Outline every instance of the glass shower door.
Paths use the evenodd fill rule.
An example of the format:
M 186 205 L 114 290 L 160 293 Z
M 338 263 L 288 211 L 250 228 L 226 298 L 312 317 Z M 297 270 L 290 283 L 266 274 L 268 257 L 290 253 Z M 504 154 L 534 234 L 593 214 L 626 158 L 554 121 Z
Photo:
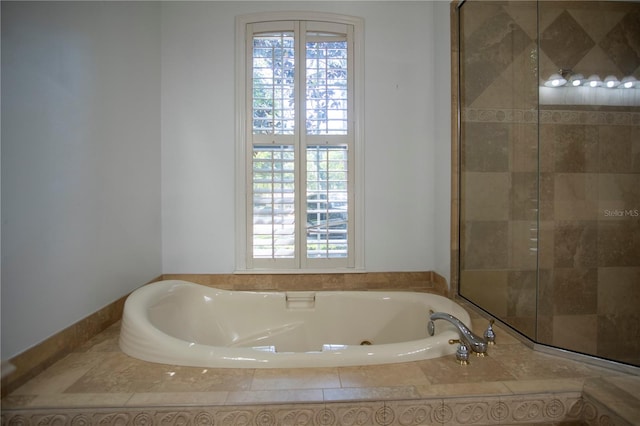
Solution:
M 460 265 L 459 290 L 462 295 L 530 338 L 535 338 L 536 312 L 538 233 L 538 148 L 537 109 L 538 99 L 536 2 L 480 2 L 468 1 L 459 9 L 460 29 L 459 39 L 460 87 Z
M 640 78 L 640 2 L 539 2 L 540 60 L 540 220 L 540 268 L 537 342 L 640 366 L 640 193 L 640 88 L 617 83 Z M 549 81 L 552 74 L 561 75 L 566 82 L 555 87 Z
M 459 294 L 536 342 L 640 367 L 640 165 L 640 2 L 579 1 L 565 2 L 486 2 L 469 0 L 458 7 L 459 29 L 459 109 Z

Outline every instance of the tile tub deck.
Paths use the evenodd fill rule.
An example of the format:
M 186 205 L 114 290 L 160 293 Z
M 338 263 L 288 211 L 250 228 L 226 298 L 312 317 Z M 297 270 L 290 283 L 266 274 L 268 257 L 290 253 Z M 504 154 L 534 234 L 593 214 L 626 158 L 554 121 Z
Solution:
M 629 425 L 640 424 L 640 377 L 532 350 L 496 325 L 497 343 L 485 358 L 472 357 L 468 366 L 459 366 L 453 356 L 414 362 L 369 366 L 293 369 L 209 369 L 155 364 L 134 359 L 121 352 L 118 346 L 119 323 L 117 323 L 10 394 L 2 400 L 2 426 L 51 425 L 196 425 L 397 425 L 566 424 L 600 424 Z M 474 330 L 481 330 L 487 325 L 485 320 L 471 311 Z

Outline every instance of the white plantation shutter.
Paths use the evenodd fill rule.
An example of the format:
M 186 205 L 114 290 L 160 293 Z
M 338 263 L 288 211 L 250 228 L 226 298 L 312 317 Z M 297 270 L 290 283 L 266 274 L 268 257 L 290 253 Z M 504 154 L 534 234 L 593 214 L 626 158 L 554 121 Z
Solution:
M 348 257 L 350 240 L 349 233 L 349 176 L 348 167 L 349 161 L 348 146 L 307 146 L 307 179 L 306 198 L 307 202 L 306 219 L 307 259 L 331 259 L 344 259 Z
M 271 21 L 246 24 L 246 124 L 245 131 L 247 167 L 246 185 L 246 269 L 307 269 L 352 268 L 355 263 L 354 167 L 355 157 L 353 107 L 353 25 L 342 23 L 303 21 Z
M 295 258 L 295 168 L 293 146 L 254 146 L 253 151 L 253 254 L 255 258 L 265 259 L 290 258 Z
M 290 22 L 275 22 L 267 24 L 254 24 L 251 50 L 252 64 L 251 76 L 252 116 L 252 132 L 253 136 L 264 135 L 294 135 L 295 127 L 295 69 L 295 41 L 294 24 Z M 269 32 L 269 28 L 279 29 Z
M 348 135 L 349 102 L 348 98 L 349 90 L 348 29 L 345 25 L 333 25 L 333 29 L 338 33 L 318 32 L 308 31 L 306 35 L 306 68 L 305 83 L 306 131 L 306 135 Z M 309 22 L 308 27 L 320 27 Z M 326 31 L 330 26 L 324 25 Z

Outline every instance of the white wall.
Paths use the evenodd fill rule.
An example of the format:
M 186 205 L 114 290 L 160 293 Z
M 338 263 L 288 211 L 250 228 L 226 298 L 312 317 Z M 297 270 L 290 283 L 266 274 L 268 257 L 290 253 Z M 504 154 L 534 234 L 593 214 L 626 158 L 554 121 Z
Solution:
M 365 19 L 366 205 L 366 266 L 369 271 L 433 270 L 449 276 L 449 103 L 448 80 L 449 53 L 448 2 L 257 2 L 2 2 L 2 165 L 2 359 L 9 358 L 124 295 L 159 273 L 226 273 L 234 271 L 234 16 L 268 10 L 316 10 L 360 16 Z
M 365 21 L 365 207 L 366 211 L 365 264 L 368 271 L 409 271 L 434 269 L 448 277 L 448 265 L 442 261 L 449 253 L 448 232 L 438 228 L 448 225 L 435 217 L 449 208 L 449 178 L 443 183 L 441 162 L 448 164 L 450 158 L 437 158 L 443 151 L 442 146 L 448 127 L 449 94 L 435 84 L 449 59 L 447 44 L 445 58 L 439 58 L 448 39 L 448 3 L 442 2 L 447 11 L 446 22 L 441 24 L 443 6 L 432 2 L 171 2 L 162 4 L 162 163 L 163 271 L 167 273 L 231 273 L 234 269 L 234 138 L 234 21 L 236 15 L 271 10 L 317 10 L 361 16 Z M 448 121 L 442 123 L 442 109 Z M 446 26 L 446 35 L 437 34 Z
M 161 273 L 160 179 L 160 7 L 154 3 L 69 2 L 65 3 L 2 2 L 2 359 L 11 357 L 108 304 Z
M 437 107 L 435 111 L 434 140 L 434 147 L 433 156 L 437 159 L 434 166 L 434 178 L 431 182 L 435 185 L 434 194 L 433 212 L 435 220 L 434 242 L 435 246 L 434 270 L 441 274 L 449 283 L 451 273 L 450 269 L 451 210 L 451 110 L 451 48 L 450 25 L 450 3 L 445 1 L 436 1 L 434 5 L 434 14 L 433 27 L 436 35 L 434 39 L 434 47 L 435 85 L 434 90 Z
M 163 2 L 162 7 L 162 202 L 163 273 L 227 273 L 233 271 L 234 259 L 234 107 L 234 30 L 235 18 L 234 7 L 225 3 L 213 2 Z

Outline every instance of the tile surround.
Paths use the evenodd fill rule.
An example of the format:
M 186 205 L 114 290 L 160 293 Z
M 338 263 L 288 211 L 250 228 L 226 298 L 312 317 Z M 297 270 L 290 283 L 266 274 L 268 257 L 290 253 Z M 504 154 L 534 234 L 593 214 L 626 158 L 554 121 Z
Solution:
M 281 291 L 302 289 L 307 290 L 369 290 L 400 289 L 410 291 L 427 291 L 447 296 L 449 291 L 446 279 L 433 271 L 401 272 L 315 274 L 177 274 L 167 274 L 154 278 L 151 282 L 163 279 L 181 279 L 219 288 L 233 290 L 266 290 Z M 120 319 L 126 295 L 118 300 L 21 354 L 9 360 L 17 368 L 15 372 L 2 379 L 2 397 L 43 370 L 75 348 L 83 344 L 86 340 Z
M 478 304 L 489 308 L 525 334 L 543 343 L 596 354 L 640 365 L 640 349 L 621 336 L 619 330 L 638 320 L 631 312 L 598 314 L 599 305 L 627 304 L 622 299 L 636 300 L 640 287 L 631 284 L 619 286 L 612 283 L 611 269 L 630 277 L 640 265 L 640 220 L 631 215 L 640 207 L 640 111 L 637 107 L 537 106 L 539 80 L 561 68 L 571 68 L 581 73 L 640 77 L 640 34 L 637 30 L 640 14 L 637 5 L 619 2 L 540 2 L 537 16 L 537 2 L 510 2 L 488 3 L 469 1 L 465 5 L 462 33 L 462 79 L 467 79 L 461 93 L 465 104 L 460 113 L 463 141 L 458 154 L 455 128 L 452 153 L 460 157 L 462 188 L 453 185 L 454 206 L 461 205 L 461 226 L 457 229 L 458 213 L 453 209 L 452 287 L 460 287 Z M 539 287 L 537 293 L 507 277 L 511 274 L 535 270 L 527 255 L 537 248 Z M 452 38 L 454 98 L 457 104 L 457 34 L 453 25 Z M 459 284 L 456 267 L 459 253 L 464 276 L 470 282 Z M 485 275 L 491 271 L 501 279 L 489 285 Z M 537 321 L 526 306 L 527 301 L 538 307 Z M 537 23 L 540 30 L 540 51 L 535 45 Z M 575 334 L 595 337 L 588 345 Z M 527 235 L 527 228 L 539 229 L 537 235 Z M 530 204 L 530 193 L 540 196 Z M 531 245 L 531 238 L 537 238 L 537 247 Z M 463 236 L 458 250 L 458 234 Z
M 640 11 L 635 10 L 633 13 L 626 14 L 622 20 L 600 41 L 599 45 L 608 55 L 608 56 L 624 74 L 630 74 L 637 70 L 640 66 L 640 34 L 637 29 L 640 28 Z
M 133 359 L 121 353 L 117 344 L 120 323 L 116 323 L 35 377 L 2 400 L 1 426 L 56 425 L 60 426 L 113 425 L 186 425 L 414 425 L 565 424 L 598 424 L 633 425 L 633 419 L 640 419 L 640 410 L 634 407 L 638 400 L 631 398 L 620 403 L 614 395 L 633 395 L 640 392 L 640 377 L 533 351 L 497 324 L 497 345 L 490 348 L 490 356 L 483 358 L 473 358 L 469 366 L 459 366 L 451 356 L 424 361 L 383 365 L 308 369 L 206 369 L 156 364 Z M 472 325 L 478 331 L 487 322 L 471 309 Z
M 569 11 L 565 9 L 541 32 L 540 41 L 541 48 L 549 58 L 552 61 L 557 64 L 561 64 L 561 68 L 573 69 L 577 64 L 596 44 L 590 36 L 583 28 L 573 17 Z
M 442 294 L 448 294 L 448 286 L 445 278 L 432 271 L 417 271 L 415 272 L 381 272 L 357 273 L 305 274 L 251 274 L 247 273 L 235 274 L 163 274 L 162 279 L 180 279 L 222 289 L 233 290 L 269 290 L 276 291 L 299 290 L 372 290 L 395 289 L 426 291 Z
M 467 41 L 462 50 L 462 55 L 465 59 L 462 75 L 464 79 L 464 69 L 473 69 L 473 78 L 474 84 L 467 85 L 463 88 L 465 98 L 470 106 L 503 72 L 513 61 L 513 56 L 517 56 L 529 46 L 532 41 L 526 33 L 503 7 L 490 5 L 492 15 L 486 16 L 482 26 L 463 36 Z M 504 49 L 503 40 L 509 40 L 510 49 Z
M 1 426 L 54 425 L 67 426 L 132 424 L 136 426 L 200 424 L 207 425 L 447 425 L 512 424 L 555 424 L 569 421 L 582 422 L 594 416 L 604 420 L 620 418 L 623 425 L 630 424 L 626 419 L 637 414 L 633 411 L 624 413 L 623 417 L 583 393 L 585 383 L 593 378 L 602 378 L 606 381 L 625 376 L 619 372 L 534 352 L 499 326 L 495 326 L 499 337 L 488 358 L 473 358 L 470 366 L 462 367 L 451 356 L 418 362 L 371 366 L 307 369 L 208 369 L 163 365 L 141 361 L 124 355 L 118 347 L 119 323 L 115 323 L 88 342 L 75 345 L 74 350 L 2 399 Z M 442 278 L 428 273 L 411 273 L 405 276 L 392 273 L 346 278 L 359 288 L 369 281 L 376 288 L 397 286 L 399 281 L 416 288 L 434 288 L 442 293 Z M 220 277 L 203 275 L 171 275 L 160 278 L 180 278 L 220 286 Z M 310 277 L 314 285 L 334 287 L 337 277 Z M 486 326 L 486 321 L 471 309 L 472 325 L 477 331 Z M 640 376 L 623 383 L 628 388 L 640 390 Z M 236 277 L 233 286 L 247 285 L 245 280 Z M 284 286 L 282 279 L 269 276 L 270 286 L 276 281 Z M 258 277 L 249 277 L 248 282 L 257 282 Z

